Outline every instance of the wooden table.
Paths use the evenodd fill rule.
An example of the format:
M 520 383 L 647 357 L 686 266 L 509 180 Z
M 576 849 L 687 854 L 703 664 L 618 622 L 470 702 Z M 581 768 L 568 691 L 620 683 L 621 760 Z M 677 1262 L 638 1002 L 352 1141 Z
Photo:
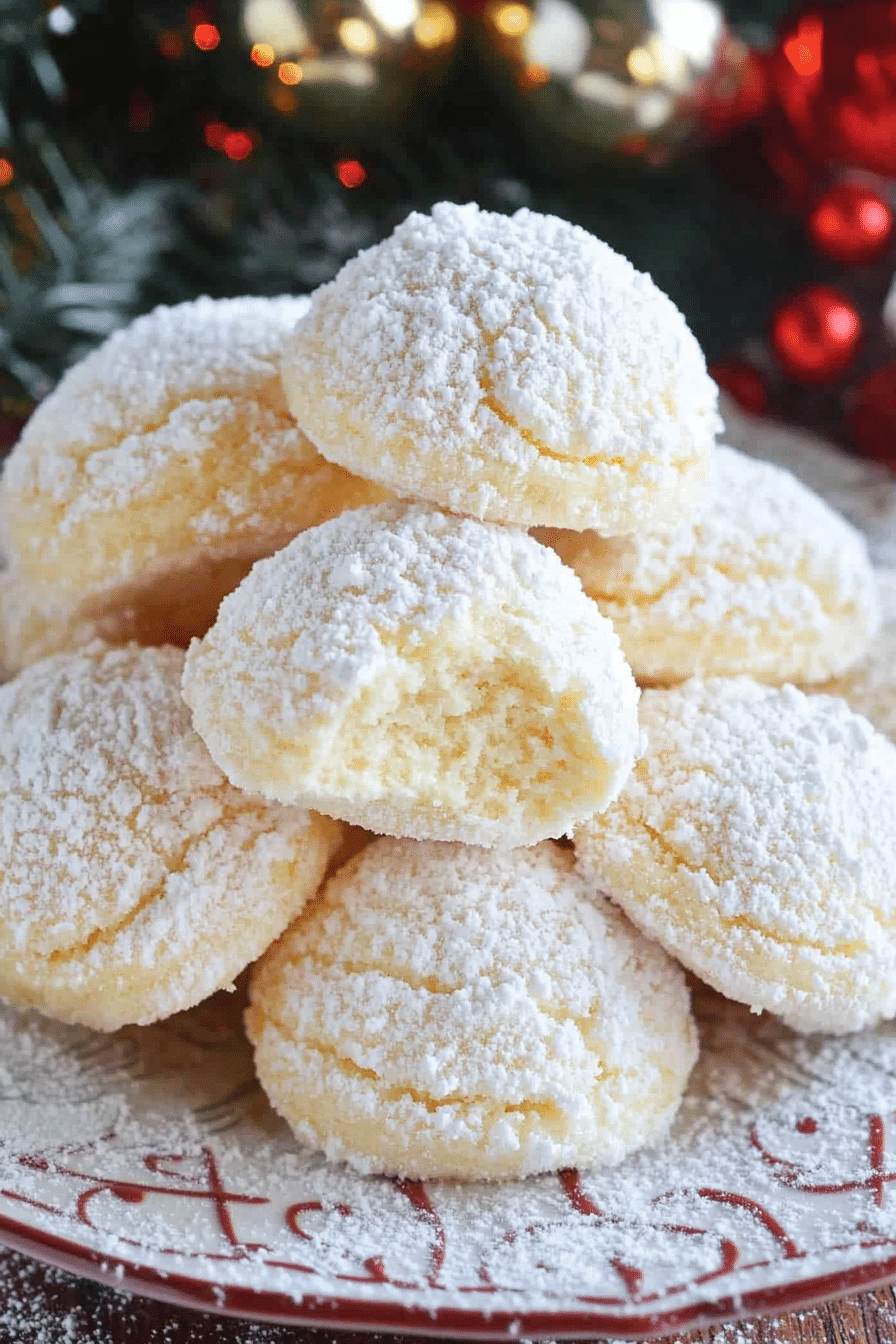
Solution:
M 65 1273 L 46 1268 L 14 1252 L 0 1251 L 0 1344 L 408 1344 L 408 1337 L 346 1333 L 242 1322 L 171 1307 L 142 1298 L 126 1296 Z M 733 1323 L 683 1335 L 665 1337 L 661 1344 L 896 1344 L 896 1289 L 887 1288 L 833 1302 L 812 1310 L 744 1323 Z

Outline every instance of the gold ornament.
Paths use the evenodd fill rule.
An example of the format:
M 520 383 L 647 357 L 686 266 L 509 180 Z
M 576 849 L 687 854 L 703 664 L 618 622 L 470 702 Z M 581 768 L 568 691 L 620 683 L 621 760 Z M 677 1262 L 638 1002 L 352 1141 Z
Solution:
M 277 112 L 294 119 L 308 132 L 329 139 L 375 137 L 402 121 L 440 79 L 456 46 L 459 19 L 451 0 L 242 0 L 240 11 L 241 36 L 247 48 L 247 58 L 263 75 L 267 99 Z
M 525 109 L 534 124 L 549 131 L 570 148 L 627 155 L 659 165 L 685 144 L 701 136 L 708 122 L 724 121 L 724 108 L 738 99 L 750 77 L 749 51 L 728 32 L 721 9 L 713 0 L 487 0 L 480 22 L 480 33 L 489 67 L 516 107 Z

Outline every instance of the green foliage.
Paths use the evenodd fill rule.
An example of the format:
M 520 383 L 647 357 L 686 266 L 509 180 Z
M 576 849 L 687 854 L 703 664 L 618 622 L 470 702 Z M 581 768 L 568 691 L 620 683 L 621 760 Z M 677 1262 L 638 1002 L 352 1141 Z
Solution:
M 190 269 L 189 217 L 195 208 L 191 191 L 180 182 L 146 182 L 127 192 L 117 192 L 93 175 L 76 172 L 45 129 L 31 125 L 23 137 L 29 153 L 23 162 L 22 183 L 6 190 L 0 208 L 0 367 L 33 400 L 45 395 L 63 369 L 112 332 L 158 302 L 180 300 L 194 295 L 199 278 Z

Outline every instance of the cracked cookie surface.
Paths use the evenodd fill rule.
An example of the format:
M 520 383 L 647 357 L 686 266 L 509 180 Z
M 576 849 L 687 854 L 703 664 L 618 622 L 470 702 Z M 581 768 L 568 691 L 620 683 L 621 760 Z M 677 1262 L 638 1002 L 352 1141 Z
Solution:
M 261 1083 L 301 1141 L 361 1170 L 421 1178 L 504 1179 L 571 1165 L 608 1165 L 664 1135 L 677 1107 L 696 1054 L 696 1037 L 682 971 L 602 897 L 592 900 L 571 853 L 548 842 L 529 849 L 498 852 L 460 845 L 379 839 L 333 876 L 319 897 L 253 969 L 246 1022 Z
M 412 213 L 386 241 L 362 253 L 312 296 L 312 307 L 284 344 L 283 383 L 295 419 L 326 457 L 397 492 L 482 518 L 525 526 L 591 527 L 611 536 L 687 515 L 699 495 L 717 430 L 716 391 L 698 344 L 677 309 L 647 276 L 584 230 L 556 218 L 522 210 L 510 218 L 442 202 L 429 217 Z
M 297 808 L 284 809 L 240 794 L 228 785 L 192 728 L 178 691 L 184 654 L 174 648 L 113 650 L 96 643 L 81 653 L 60 655 L 40 661 L 0 689 L 0 993 L 19 1005 L 37 1007 L 60 1019 L 106 1030 L 169 1016 L 225 986 L 276 937 L 316 890 L 343 829 L 336 823 Z
M 748 675 L 766 683 L 819 682 L 842 672 L 866 652 L 876 629 L 878 606 L 874 575 L 862 534 L 787 471 L 720 445 L 714 455 L 708 488 L 696 517 L 661 530 L 608 540 L 593 533 L 536 528 L 534 535 L 577 572 L 585 589 L 613 624 L 636 678 L 644 685 L 670 685 L 695 677 Z
M 0 514 L 9 561 L 46 601 L 66 601 L 87 618 L 112 626 L 118 610 L 142 607 L 171 609 L 172 643 L 185 627 L 188 637 L 208 628 L 222 595 L 235 585 L 258 556 L 271 553 L 301 530 L 347 508 L 383 498 L 385 493 L 325 461 L 296 427 L 288 411 L 279 380 L 279 349 L 285 334 L 307 307 L 307 299 L 284 297 L 197 301 L 154 310 L 118 333 L 72 368 L 33 414 L 6 463 L 0 490 Z
M 643 692 L 639 715 L 647 746 L 615 804 L 575 830 L 575 848 L 584 872 L 619 904 L 635 924 L 713 988 L 758 1010 L 770 1010 L 797 1030 L 843 1032 L 858 1030 L 896 1016 L 896 842 L 892 819 L 896 810 L 896 747 L 838 697 L 805 694 L 793 686 L 766 687 L 748 678 L 718 679 Z

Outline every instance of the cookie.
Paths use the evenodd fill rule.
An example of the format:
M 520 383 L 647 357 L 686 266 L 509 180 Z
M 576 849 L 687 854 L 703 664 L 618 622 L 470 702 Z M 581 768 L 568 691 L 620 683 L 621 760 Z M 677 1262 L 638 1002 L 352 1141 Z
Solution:
M 285 334 L 308 306 L 305 298 L 200 300 L 156 310 L 115 335 L 68 372 L 28 421 L 6 464 L 0 488 L 0 519 L 10 562 L 51 603 L 66 602 L 90 620 L 115 620 L 129 608 L 150 608 L 150 621 L 170 608 L 172 631 L 187 625 L 187 635 L 202 633 L 214 618 L 219 599 L 239 581 L 257 557 L 272 552 L 305 527 L 385 494 L 324 461 L 295 425 L 287 410 L 279 379 L 279 349 Z
M 853 710 L 867 718 L 877 730 L 896 743 L 896 569 L 881 569 L 874 571 L 882 619 L 881 624 L 864 658 L 846 671 L 818 688 L 822 692 L 843 697 Z
M 717 394 L 698 343 L 670 299 L 620 255 L 576 225 L 523 209 L 509 217 L 443 202 L 428 217 L 413 213 L 384 241 L 347 263 L 334 280 L 314 293 L 310 310 L 284 343 L 283 383 L 295 419 L 327 458 L 400 494 L 438 503 L 454 511 L 510 524 L 589 528 L 611 535 L 655 527 L 689 512 L 700 492 L 718 427 Z
M 865 541 L 858 531 L 788 472 L 720 445 L 713 461 L 711 480 L 698 515 L 671 527 L 622 538 L 602 538 L 594 533 L 539 529 L 535 534 L 577 572 L 586 591 L 612 621 L 634 673 L 641 684 L 672 685 L 694 676 L 748 676 L 770 683 L 823 681 L 850 666 L 866 652 L 877 626 L 878 610 L 875 583 Z
M 525 533 L 442 513 L 426 506 L 395 503 L 356 510 L 302 534 L 276 555 L 258 563 L 236 591 L 225 598 L 213 629 L 187 651 L 183 688 L 196 727 L 221 769 L 236 786 L 278 801 L 300 803 L 378 833 L 510 847 L 560 835 L 614 798 L 631 769 L 637 742 L 637 689 L 610 624 L 585 595 L 574 573 Z
M 774 1013 L 796 1030 L 844 1033 L 872 1026 L 896 1013 L 896 748 L 837 697 L 805 694 L 791 685 L 773 689 L 746 678 L 691 681 L 678 688 L 644 691 L 640 715 L 648 746 L 616 804 L 575 831 L 575 853 L 596 887 L 610 895 L 639 927 L 712 987 L 731 998 Z
M 663 1136 L 678 1106 L 697 1048 L 684 975 L 655 944 L 648 943 L 605 898 L 591 899 L 570 852 L 546 843 L 530 849 L 498 852 L 460 845 L 379 839 L 330 879 L 321 896 L 252 970 L 246 1023 L 261 1083 L 300 1141 L 360 1170 L 416 1178 L 505 1179 L 568 1166 L 610 1165 Z
M 192 728 L 178 691 L 184 654 L 172 648 L 111 650 L 97 643 L 82 652 L 63 654 L 37 662 L 0 690 L 0 993 L 17 1005 L 35 1007 L 59 1019 L 103 1030 L 164 1018 L 226 986 L 276 938 L 316 890 L 341 839 L 341 826 L 298 808 L 283 809 L 237 792 L 226 782 Z

